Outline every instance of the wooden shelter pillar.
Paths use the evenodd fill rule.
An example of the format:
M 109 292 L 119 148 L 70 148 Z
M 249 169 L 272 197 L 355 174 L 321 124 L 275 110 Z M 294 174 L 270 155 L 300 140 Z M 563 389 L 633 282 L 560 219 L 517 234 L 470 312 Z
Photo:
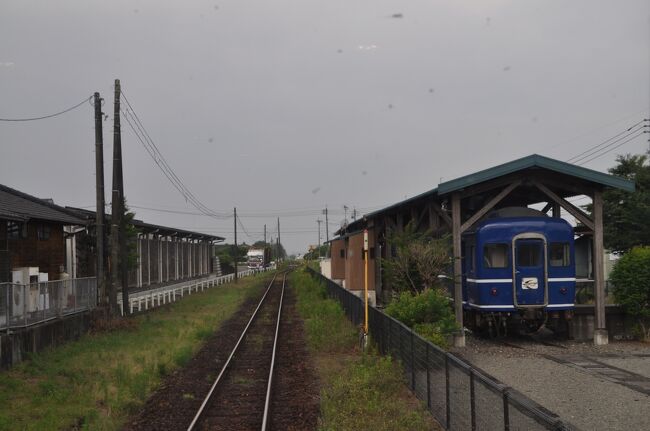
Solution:
M 561 208 L 559 204 L 557 203 L 553 203 L 552 210 L 552 217 L 557 218 L 561 218 Z
M 592 254 L 594 279 L 595 307 L 595 315 L 596 327 L 594 333 L 594 345 L 603 345 L 608 344 L 608 333 L 606 328 L 605 305 L 604 261 L 603 221 L 603 207 L 602 192 L 599 190 L 595 190 L 593 196 L 593 215 L 594 229 Z
M 462 282 L 462 263 L 461 259 L 462 255 L 461 244 L 461 203 L 460 194 L 457 192 L 452 194 L 452 232 L 454 267 L 454 272 L 453 276 L 454 282 L 454 306 L 456 318 L 456 322 L 459 328 L 456 334 L 454 334 L 454 347 L 465 347 L 465 336 L 463 326 Z

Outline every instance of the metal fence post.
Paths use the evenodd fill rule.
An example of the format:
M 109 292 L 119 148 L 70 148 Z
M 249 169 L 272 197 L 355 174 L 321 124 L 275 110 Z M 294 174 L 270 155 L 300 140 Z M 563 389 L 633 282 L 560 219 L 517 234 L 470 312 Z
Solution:
M 391 333 L 393 330 L 393 319 L 388 319 L 388 354 L 392 356 L 393 354 L 393 346 L 390 344 L 393 340 Z
M 474 372 L 471 368 L 469 371 L 470 387 L 470 402 L 471 424 L 471 430 L 474 431 L 476 430 L 476 421 L 475 398 L 475 385 Z
M 27 300 L 27 293 L 28 295 L 27 286 L 29 285 L 22 285 L 23 299 L 23 317 L 25 327 L 27 324 L 27 306 L 26 308 Z
M 446 428 L 447 430 L 451 429 L 450 422 L 451 424 L 450 394 L 450 389 L 449 366 L 449 359 L 448 354 L 445 354 L 445 371 L 446 393 Z
M 425 344 L 426 348 L 426 373 L 427 395 L 427 406 L 430 411 L 431 409 L 431 402 L 430 381 L 429 359 L 429 344 L 428 342 Z
M 415 388 L 415 366 L 414 345 L 414 334 L 412 330 L 410 332 L 410 336 L 411 364 L 411 372 L 412 376 L 411 377 L 412 382 L 411 383 L 411 387 L 414 392 Z
M 501 391 L 503 391 L 503 404 L 504 426 L 504 431 L 508 431 L 510 430 L 509 421 L 509 408 L 508 397 L 507 388 L 505 388 Z

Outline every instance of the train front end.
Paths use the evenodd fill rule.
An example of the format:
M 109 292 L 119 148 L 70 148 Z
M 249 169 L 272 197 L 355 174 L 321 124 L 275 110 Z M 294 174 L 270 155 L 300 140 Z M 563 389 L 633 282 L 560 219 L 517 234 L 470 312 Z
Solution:
M 545 325 L 559 333 L 567 330 L 567 322 L 571 319 L 575 301 L 575 279 L 574 234 L 572 226 L 563 219 L 540 216 L 526 217 L 509 217 L 487 218 L 464 235 L 464 269 L 463 273 L 464 307 L 468 316 L 467 323 L 476 328 L 489 331 L 491 335 L 499 335 L 513 329 L 529 333 Z

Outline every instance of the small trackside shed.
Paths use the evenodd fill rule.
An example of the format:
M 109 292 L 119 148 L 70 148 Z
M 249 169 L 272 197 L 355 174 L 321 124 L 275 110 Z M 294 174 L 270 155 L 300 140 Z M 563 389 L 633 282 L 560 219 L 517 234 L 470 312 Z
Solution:
M 337 281 L 345 279 L 345 239 L 335 239 L 330 241 L 331 269 L 331 273 L 332 279 Z
M 21 268 L 38 268 L 39 273 L 48 273 L 48 280 L 57 280 L 63 277 L 70 262 L 66 262 L 66 233 L 64 228 L 71 226 L 85 226 L 85 221 L 66 209 L 55 204 L 48 200 L 35 197 L 0 184 L 0 282 L 12 282 L 12 271 Z
M 595 321 L 594 344 L 604 344 L 608 343 L 608 334 L 605 324 L 605 282 L 603 274 L 603 234 L 602 191 L 607 188 L 617 188 L 631 193 L 635 188 L 634 182 L 618 177 L 535 154 L 438 184 L 436 188 L 369 214 L 338 231 L 339 238 L 343 239 L 365 228 L 369 230 L 377 249 L 376 256 L 389 260 L 392 253 L 391 245 L 387 239 L 387 231 L 400 231 L 411 221 L 418 230 L 431 232 L 435 235 L 451 234 L 453 242 L 454 272 L 454 299 L 457 323 L 463 328 L 462 287 L 462 234 L 487 216 L 489 212 L 503 208 L 539 205 L 548 216 L 560 218 L 562 209 L 572 216 L 578 223 L 575 234 L 589 240 L 592 245 L 592 268 L 595 297 Z M 588 214 L 566 199 L 582 195 L 590 197 L 593 204 L 592 214 Z M 373 280 L 380 298 L 390 288 L 384 279 L 382 268 L 378 264 Z M 359 279 L 350 275 L 350 282 L 355 285 L 347 285 L 347 274 L 357 273 L 355 268 L 348 269 L 347 265 L 355 265 L 354 260 L 346 259 L 346 287 L 351 290 L 355 290 Z M 454 341 L 456 346 L 465 346 L 464 333 L 460 330 Z
M 344 239 L 345 259 L 345 287 L 362 298 L 363 296 L 365 277 L 364 242 L 364 231 L 359 231 L 348 234 Z M 374 305 L 376 301 L 375 282 L 375 239 L 371 232 L 369 232 L 368 239 L 368 283 L 369 299 L 370 303 Z

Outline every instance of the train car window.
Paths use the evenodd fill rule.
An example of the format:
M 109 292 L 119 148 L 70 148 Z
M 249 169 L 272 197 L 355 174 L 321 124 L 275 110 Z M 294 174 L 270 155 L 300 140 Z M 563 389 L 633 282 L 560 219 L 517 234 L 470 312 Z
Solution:
M 549 250 L 549 265 L 556 267 L 566 267 L 570 265 L 570 249 L 568 243 L 551 243 Z
M 485 268 L 506 268 L 508 265 L 508 244 L 487 244 L 484 246 L 483 261 Z
M 542 254 L 542 250 L 541 243 L 537 241 L 533 242 L 526 242 L 518 243 L 516 247 L 517 255 L 517 259 L 516 263 L 518 266 L 529 267 L 535 267 L 541 265 Z

